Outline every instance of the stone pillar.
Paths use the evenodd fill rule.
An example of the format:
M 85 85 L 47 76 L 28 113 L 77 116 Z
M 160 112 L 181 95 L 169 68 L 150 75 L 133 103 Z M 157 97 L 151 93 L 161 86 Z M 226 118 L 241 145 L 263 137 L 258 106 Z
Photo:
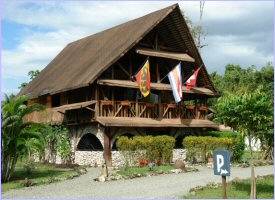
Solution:
M 104 153 L 103 155 L 106 162 L 106 164 L 109 168 L 112 164 L 112 159 L 111 144 L 110 132 L 110 128 L 108 127 L 106 127 L 104 133 Z

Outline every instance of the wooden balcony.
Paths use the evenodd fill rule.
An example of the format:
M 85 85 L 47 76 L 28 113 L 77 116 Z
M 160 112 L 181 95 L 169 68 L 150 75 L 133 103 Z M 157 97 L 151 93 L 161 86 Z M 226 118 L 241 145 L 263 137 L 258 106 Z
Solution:
M 116 126 L 119 124 L 125 126 L 135 126 L 140 127 L 144 126 L 169 127 L 212 127 L 216 126 L 214 123 L 207 120 L 208 111 L 208 107 L 199 107 L 162 103 L 160 104 L 156 103 L 142 102 L 120 101 L 110 101 L 102 100 L 100 101 L 81 102 L 79 103 L 69 104 L 53 108 L 48 108 L 44 111 L 40 112 L 34 112 L 25 117 L 25 120 L 40 123 L 46 123 L 54 125 L 59 124 L 75 125 L 83 123 L 98 122 L 105 126 Z
M 201 107 L 189 106 L 173 104 L 161 103 L 162 104 L 155 103 L 143 102 L 119 101 L 104 101 L 98 101 L 98 106 L 99 108 L 97 117 L 129 117 L 141 118 L 164 119 L 194 119 L 207 120 L 208 111 L 208 107 Z

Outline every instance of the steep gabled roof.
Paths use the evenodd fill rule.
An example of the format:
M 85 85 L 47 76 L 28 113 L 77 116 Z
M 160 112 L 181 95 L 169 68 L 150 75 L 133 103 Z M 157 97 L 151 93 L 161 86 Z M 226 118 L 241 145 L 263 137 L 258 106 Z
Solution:
M 192 38 L 188 30 L 188 28 L 180 12 L 179 6 L 176 4 L 163 9 L 162 9 L 139 18 L 84 38 L 71 43 L 66 46 L 48 65 L 40 74 L 19 93 L 19 95 L 29 94 L 33 97 L 37 97 L 46 94 L 53 94 L 87 86 L 93 83 L 98 77 L 104 71 L 124 55 L 154 28 L 171 13 L 176 12 L 178 16 L 180 14 L 184 28 L 187 29 L 189 44 L 190 53 L 194 54 L 196 60 L 198 60 L 199 65 L 203 63 Z M 210 79 L 208 81 L 211 86 L 212 90 L 216 91 Z M 205 67 L 203 71 L 208 77 Z

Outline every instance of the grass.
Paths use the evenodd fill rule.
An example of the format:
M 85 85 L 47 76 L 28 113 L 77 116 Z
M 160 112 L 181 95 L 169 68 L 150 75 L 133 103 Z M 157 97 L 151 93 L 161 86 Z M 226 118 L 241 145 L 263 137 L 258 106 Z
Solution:
M 135 174 L 141 174 L 141 175 L 151 172 L 153 172 L 168 171 L 176 168 L 174 166 L 166 165 L 162 165 L 160 166 L 155 166 L 152 171 L 150 171 L 148 167 L 147 166 L 145 167 L 138 167 L 126 168 L 125 170 L 118 172 L 120 175 L 127 176 L 131 176 Z
M 243 180 L 237 181 L 230 183 L 227 184 L 227 197 L 230 199 L 249 199 L 250 197 L 250 181 L 249 179 L 247 180 Z M 257 179 L 257 198 L 260 199 L 274 199 L 274 175 L 272 175 L 263 177 Z M 203 187 L 203 189 L 195 192 L 195 195 L 188 194 L 188 195 L 181 198 L 192 199 L 221 199 L 222 197 L 222 187 L 218 185 L 218 188 L 215 188 Z
M 263 158 L 264 154 L 264 152 L 260 151 L 253 151 L 253 156 L 254 160 L 261 160 Z M 250 160 L 250 155 L 249 150 L 245 150 L 243 155 L 242 158 L 244 160 L 248 160 L 246 161 Z
M 2 192 L 9 191 L 7 190 L 14 189 L 22 188 L 26 186 L 24 186 L 25 178 L 30 179 L 33 184 L 38 185 L 45 184 L 75 177 L 73 176 L 78 176 L 78 173 L 79 174 L 77 169 L 69 169 L 57 168 L 53 166 L 45 164 L 38 163 L 34 163 L 34 168 L 31 173 L 32 174 L 28 174 L 24 168 L 22 163 L 18 162 L 16 166 L 15 170 L 9 182 L 5 183 L 2 183 Z

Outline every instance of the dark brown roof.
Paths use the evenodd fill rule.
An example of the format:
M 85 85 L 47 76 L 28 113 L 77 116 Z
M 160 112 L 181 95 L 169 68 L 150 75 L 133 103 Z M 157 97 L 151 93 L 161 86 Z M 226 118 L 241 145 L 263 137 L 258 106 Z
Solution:
M 175 18 L 181 23 L 176 23 L 178 29 L 185 29 L 184 33 L 180 33 L 189 52 L 195 59 L 198 66 L 203 63 L 190 34 L 187 26 L 182 16 L 181 17 L 179 6 L 175 4 L 142 17 L 125 23 L 112 28 L 76 41 L 69 44 L 57 55 L 39 75 L 18 94 L 19 95 L 29 94 L 33 98 L 46 94 L 53 94 L 87 86 L 93 83 L 100 75 L 103 72 L 129 51 L 133 47 L 148 33 L 162 21 L 171 13 L 173 13 L 173 21 Z M 207 81 L 213 91 L 217 92 L 209 78 L 205 67 L 203 67 L 203 74 L 207 77 Z M 182 34 L 187 34 L 184 38 Z M 183 42 L 181 38 L 181 43 Z
M 36 79 L 35 79 L 22 90 L 19 95 L 28 94 L 29 92 L 32 97 L 36 97 L 48 93 L 52 94 L 86 86 L 93 82 L 97 77 L 102 72 L 121 57 L 132 47 L 139 41 L 151 30 L 177 6 L 175 5 L 171 6 L 155 12 L 104 31 L 79 40 L 69 44 L 57 55 L 39 75 Z

